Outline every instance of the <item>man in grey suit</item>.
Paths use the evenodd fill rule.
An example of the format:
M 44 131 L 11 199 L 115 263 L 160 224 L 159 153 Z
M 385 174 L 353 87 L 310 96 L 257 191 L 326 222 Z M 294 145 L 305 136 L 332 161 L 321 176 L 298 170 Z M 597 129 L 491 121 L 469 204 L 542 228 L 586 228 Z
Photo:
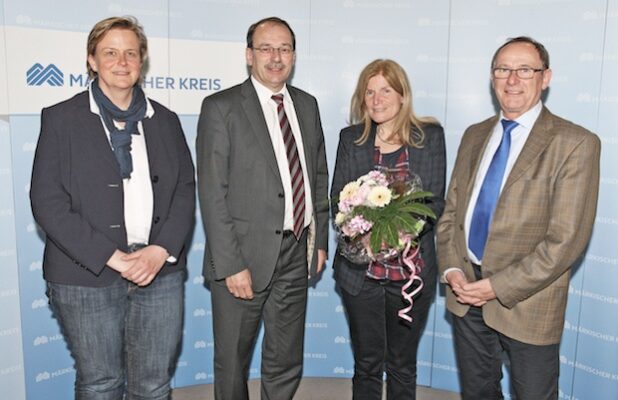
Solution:
M 309 254 L 314 264 L 310 270 L 320 272 L 326 259 L 328 236 L 328 177 L 323 136 L 317 103 L 313 96 L 286 84 L 295 63 L 295 35 L 286 21 L 271 16 L 250 26 L 247 35 L 246 61 L 251 70 L 251 77 L 241 84 L 207 97 L 203 103 L 198 125 L 197 154 L 199 195 L 207 242 L 204 264 L 204 275 L 211 288 L 215 345 L 215 399 L 248 400 L 247 382 L 249 365 L 260 322 L 264 323 L 265 333 L 262 345 L 261 394 L 263 399 L 291 399 L 299 384 L 302 372 L 304 331 L 308 272 L 308 248 L 316 250 Z

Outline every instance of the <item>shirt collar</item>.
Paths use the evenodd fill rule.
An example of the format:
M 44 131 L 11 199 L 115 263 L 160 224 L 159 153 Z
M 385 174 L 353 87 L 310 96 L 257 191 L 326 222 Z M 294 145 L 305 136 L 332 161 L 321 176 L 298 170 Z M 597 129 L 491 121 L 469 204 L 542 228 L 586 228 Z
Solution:
M 515 119 L 519 125 L 523 127 L 528 130 L 531 130 L 534 124 L 538 118 L 541 112 L 543 107 L 543 103 L 539 100 L 536 105 L 535 105 L 530 109 Z M 500 115 L 500 119 L 506 119 L 501 110 Z
M 89 98 L 90 110 L 93 114 L 100 115 L 100 110 L 95 100 L 94 99 L 92 92 L 90 89 L 91 86 L 93 81 L 91 81 L 88 86 Z M 146 104 L 147 106 L 145 118 L 152 118 L 155 112 L 153 107 L 152 106 L 152 105 L 147 97 L 145 97 Z
M 271 100 L 271 96 L 275 94 L 284 94 L 284 103 L 293 103 L 291 97 L 288 92 L 286 83 L 282 88 L 282 89 L 276 92 L 272 92 L 271 90 L 251 76 L 251 80 L 254 87 L 258 96 L 258 98 L 261 104 L 264 104 Z

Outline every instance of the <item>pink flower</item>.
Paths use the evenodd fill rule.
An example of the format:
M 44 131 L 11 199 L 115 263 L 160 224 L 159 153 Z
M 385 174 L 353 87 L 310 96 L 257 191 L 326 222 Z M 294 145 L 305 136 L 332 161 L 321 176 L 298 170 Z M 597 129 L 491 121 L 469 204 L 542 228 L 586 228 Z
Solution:
M 347 214 L 351 209 L 350 199 L 346 199 L 339 202 L 338 206 L 340 211 L 344 213 L 345 214 Z
M 358 215 L 352 218 L 352 219 L 342 226 L 342 230 L 345 235 L 349 237 L 353 237 L 359 235 L 365 234 L 372 228 L 373 224 L 362 217 L 362 216 Z
M 361 185 L 357 191 L 356 193 L 355 193 L 349 198 L 348 199 L 350 206 L 354 207 L 357 206 L 362 205 L 364 204 L 369 193 L 370 189 L 367 185 Z
M 373 170 L 368 173 L 367 176 L 372 180 L 379 186 L 386 186 L 388 185 L 388 181 L 385 174 L 379 171 Z

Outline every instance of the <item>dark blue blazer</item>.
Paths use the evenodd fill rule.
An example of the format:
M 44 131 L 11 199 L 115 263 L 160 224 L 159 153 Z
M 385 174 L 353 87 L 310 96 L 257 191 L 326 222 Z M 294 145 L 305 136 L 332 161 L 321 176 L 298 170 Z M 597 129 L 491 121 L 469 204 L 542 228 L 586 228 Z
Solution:
M 423 127 L 425 137 L 422 148 L 409 147 L 410 163 L 410 171 L 420 176 L 424 190 L 432 192 L 434 195 L 427 204 L 434 210 L 438 219 L 444 210 L 445 178 L 445 170 L 446 166 L 444 133 L 442 126 L 435 124 L 428 124 Z M 341 131 L 334 174 L 331 189 L 331 198 L 333 202 L 331 210 L 333 218 L 338 211 L 336 201 L 342 188 L 349 182 L 371 171 L 374 167 L 374 147 L 376 131 L 376 125 L 372 124 L 368 140 L 362 146 L 354 143 L 362 135 L 363 125 L 359 124 L 345 128 Z M 359 294 L 365 278 L 367 265 L 360 265 L 352 263 L 341 255 L 338 250 L 334 259 L 335 279 L 340 287 L 353 295 Z M 423 279 L 427 290 L 435 290 L 435 283 L 437 274 L 436 253 L 434 240 L 436 220 L 430 222 L 424 231 L 421 240 L 421 252 L 425 265 L 420 275 Z
M 123 185 L 118 166 L 99 116 L 90 111 L 88 92 L 83 92 L 70 99 L 42 110 L 41 129 L 34 161 L 30 193 L 32 209 L 35 219 L 46 234 L 43 268 L 45 279 L 50 282 L 93 287 L 107 286 L 122 276 L 105 264 L 116 249 L 127 251 L 127 237 L 124 220 Z M 178 262 L 172 265 L 168 263 L 159 271 L 161 275 L 184 269 L 186 265 L 185 242 L 194 222 L 195 208 L 195 193 L 194 170 L 189 150 L 177 115 L 161 105 L 151 100 L 155 112 L 152 118 L 145 118 L 143 122 L 154 200 L 153 217 L 149 243 L 163 246 Z

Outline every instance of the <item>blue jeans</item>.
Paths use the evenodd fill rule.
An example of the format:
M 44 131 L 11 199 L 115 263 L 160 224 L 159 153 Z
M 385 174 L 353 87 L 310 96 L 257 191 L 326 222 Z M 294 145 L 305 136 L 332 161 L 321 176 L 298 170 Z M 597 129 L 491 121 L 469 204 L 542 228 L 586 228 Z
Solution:
M 145 399 L 170 399 L 170 382 L 175 369 L 182 332 L 184 285 L 184 273 L 177 272 L 158 277 L 148 286 L 142 288 L 121 278 L 108 287 L 84 287 L 47 282 L 47 292 L 53 312 L 59 323 L 75 362 L 76 371 L 75 396 L 76 400 L 122 400 Z

